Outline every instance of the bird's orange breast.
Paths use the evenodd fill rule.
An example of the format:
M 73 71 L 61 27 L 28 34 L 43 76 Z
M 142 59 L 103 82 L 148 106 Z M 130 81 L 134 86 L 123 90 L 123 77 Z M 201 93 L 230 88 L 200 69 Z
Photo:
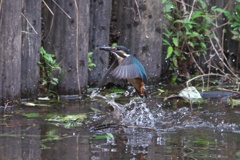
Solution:
M 136 78 L 132 79 L 128 79 L 128 80 L 133 86 L 136 90 L 138 94 L 143 95 L 147 96 L 146 95 L 145 90 L 145 85 L 141 78 Z

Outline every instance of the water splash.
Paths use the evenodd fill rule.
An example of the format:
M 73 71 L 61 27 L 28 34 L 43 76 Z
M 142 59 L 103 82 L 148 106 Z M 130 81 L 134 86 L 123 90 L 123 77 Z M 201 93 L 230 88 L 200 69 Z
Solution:
M 96 98 L 101 98 L 105 100 L 108 104 L 112 106 L 114 110 L 112 113 L 115 118 L 122 121 L 120 122 L 124 125 L 139 126 L 148 127 L 152 127 L 152 129 L 155 125 L 155 121 L 154 117 L 144 100 L 140 99 L 130 100 L 130 102 L 125 104 L 121 104 L 116 102 L 115 99 L 116 97 L 112 94 L 107 95 L 105 96 L 98 94 L 98 92 L 94 91 L 96 92 L 92 92 L 92 93 L 90 96 L 91 99 Z
M 124 105 L 125 107 L 124 117 L 122 123 L 126 125 L 142 126 L 149 127 L 154 127 L 155 125 L 155 120 L 153 115 L 149 109 L 146 103 L 142 100 L 131 100 L 129 103 Z M 130 107 L 132 109 L 127 109 Z

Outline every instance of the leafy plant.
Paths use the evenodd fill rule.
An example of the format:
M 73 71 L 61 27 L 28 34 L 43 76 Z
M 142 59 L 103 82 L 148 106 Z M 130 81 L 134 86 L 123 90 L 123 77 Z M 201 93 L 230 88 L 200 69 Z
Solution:
M 88 52 L 88 70 L 91 71 L 93 66 L 94 68 L 96 65 L 97 64 L 93 63 L 92 58 L 93 52 Z
M 220 12 L 224 13 L 224 15 L 228 18 L 229 22 L 229 24 L 231 27 L 231 33 L 233 34 L 232 39 L 238 41 L 240 41 L 240 3 L 239 5 L 240 1 L 240 0 L 235 0 L 239 3 L 236 3 L 234 6 L 233 13 L 231 13 L 231 12 L 227 10 L 214 7 L 212 9 L 217 11 Z
M 202 0 L 197 0 L 195 5 L 193 1 L 193 3 L 191 7 L 185 4 L 178 1 L 170 1 L 164 0 L 164 15 L 167 20 L 169 24 L 164 24 L 163 27 L 164 32 L 163 35 L 163 45 L 167 46 L 167 52 L 166 59 L 170 60 L 169 70 L 175 73 L 181 74 L 187 77 L 189 76 L 189 69 L 190 65 L 191 57 L 195 56 L 199 56 L 201 54 L 205 54 L 207 50 L 207 44 L 206 40 L 211 34 L 210 28 L 215 26 L 214 21 L 215 15 L 211 14 L 208 12 L 206 3 Z
M 39 67 L 40 65 L 41 75 L 41 86 L 48 94 L 51 90 L 52 86 L 56 86 L 59 82 L 59 78 L 54 76 L 53 72 L 56 71 L 61 72 L 61 70 L 60 63 L 57 63 L 55 59 L 55 55 L 49 53 L 48 54 L 42 46 L 39 51 L 41 56 L 41 61 L 38 62 Z

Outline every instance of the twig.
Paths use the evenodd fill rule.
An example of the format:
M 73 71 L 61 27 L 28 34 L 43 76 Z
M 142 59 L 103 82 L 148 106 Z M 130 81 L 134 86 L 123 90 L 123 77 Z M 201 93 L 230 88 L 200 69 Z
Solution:
M 191 52 L 190 54 L 192 59 L 201 73 L 204 74 L 204 72 L 198 64 L 195 59 L 193 55 L 192 54 Z
M 221 44 L 222 52 L 225 56 L 224 51 L 224 40 L 225 38 L 224 29 L 222 29 L 222 39 Z
M 218 88 L 218 90 L 226 91 L 238 94 L 240 94 L 240 92 L 236 91 L 223 88 Z
M 36 34 L 38 34 L 34 27 L 32 25 L 29 21 L 22 12 L 21 14 L 30 26 Z
M 229 63 L 227 62 L 225 63 L 222 57 L 221 58 L 219 54 L 218 53 L 218 52 L 215 47 L 212 41 L 211 37 L 209 37 L 210 42 L 215 52 L 218 56 L 220 60 L 221 60 L 223 64 L 228 70 L 232 75 L 238 78 L 238 76 L 232 71 L 233 70 L 228 67 L 229 65 L 230 64 L 226 65 L 226 63 Z M 222 56 L 223 56 L 226 61 L 227 59 L 223 53 Z M 213 31 L 213 33 L 216 39 L 216 35 L 214 33 Z M 219 47 L 221 47 L 220 44 Z M 222 51 L 222 48 L 221 49 Z
M 54 17 L 54 13 L 53 12 L 44 0 L 42 0 L 42 1 L 49 11 Z
M 137 2 L 137 0 L 135 0 L 135 3 L 136 5 L 139 18 L 139 21 L 141 21 L 141 17 L 140 13 L 139 6 Z
M 153 130 L 155 129 L 151 127 L 139 126 L 130 126 L 124 125 L 113 123 L 107 123 L 109 124 L 104 124 L 97 126 L 94 128 L 92 129 L 96 131 L 96 130 L 100 130 L 110 128 L 118 128 L 122 127 L 127 128 L 137 128 L 144 129 Z
M 218 76 L 226 78 L 230 80 L 230 81 L 234 81 L 226 75 L 217 74 L 213 73 L 209 74 L 207 74 L 199 75 L 191 79 L 186 82 L 187 87 L 188 87 L 190 82 L 196 79 L 201 78 L 207 76 Z
M 227 10 L 226 9 L 231 1 L 228 1 L 228 2 L 224 8 L 223 9 L 223 10 Z M 223 12 L 220 12 L 216 17 L 218 18 Z
M 167 101 L 168 99 L 175 98 L 184 98 L 178 95 L 172 94 L 174 95 L 171 95 L 167 97 L 164 98 L 164 101 Z
M 77 77 L 77 81 L 78 85 L 79 95 L 81 95 L 81 88 L 80 77 L 78 64 L 79 60 L 78 61 L 79 47 L 78 45 L 79 41 L 79 35 L 78 31 L 79 33 L 79 27 L 78 29 L 79 24 L 79 20 L 78 15 L 79 17 L 78 7 L 77 0 L 74 0 L 75 4 L 76 16 L 76 43 L 75 45 L 76 49 L 75 47 L 76 51 L 76 63 Z
M 215 27 L 214 28 L 214 29 L 218 29 L 219 28 L 224 27 L 224 26 L 229 24 L 230 20 L 228 21 L 227 22 Z
M 194 0 L 192 6 L 192 8 L 190 14 L 188 18 L 188 21 L 190 21 L 191 17 L 192 16 L 194 7 L 196 0 Z
M 127 128 L 137 128 L 144 129 L 153 130 L 155 129 L 151 127 L 137 126 L 131 126 L 121 125 L 119 125 L 124 127 Z
M 55 0 L 51 0 L 57 5 L 57 7 L 59 7 L 65 15 L 70 19 L 72 18 L 63 10 L 63 8 L 60 7 L 62 6 L 59 6 L 60 5 L 56 3 Z
M 189 4 L 182 1 L 183 0 L 179 1 L 181 0 L 177 0 L 175 1 L 180 2 L 186 6 L 191 7 L 195 7 L 191 5 L 189 5 Z
M 181 2 L 183 7 L 184 13 L 183 15 L 186 15 L 187 13 L 186 6 L 186 2 L 185 4 L 184 0 L 179 1 Z
M 2 0 L 0 2 L 0 12 L 2 8 Z
M 123 7 L 126 9 L 132 10 L 132 11 L 134 15 L 134 21 L 136 21 L 137 23 L 136 13 L 134 9 L 133 8 Z
M 45 39 L 44 37 L 44 41 L 46 41 L 48 38 L 51 32 L 53 26 L 54 18 L 54 13 L 53 12 L 44 0 L 42 0 L 44 4 L 52 15 L 53 18 L 52 18 L 49 30 L 48 34 L 47 34 Z

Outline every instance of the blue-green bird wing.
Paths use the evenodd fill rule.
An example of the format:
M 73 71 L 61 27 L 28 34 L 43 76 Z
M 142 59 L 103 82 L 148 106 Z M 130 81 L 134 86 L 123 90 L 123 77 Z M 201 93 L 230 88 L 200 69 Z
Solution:
M 147 77 L 146 72 L 143 66 L 139 60 L 133 56 L 129 56 L 125 58 L 124 59 L 110 74 L 114 77 L 120 79 L 128 79 L 141 78 L 145 84 L 146 82 L 147 84 Z

